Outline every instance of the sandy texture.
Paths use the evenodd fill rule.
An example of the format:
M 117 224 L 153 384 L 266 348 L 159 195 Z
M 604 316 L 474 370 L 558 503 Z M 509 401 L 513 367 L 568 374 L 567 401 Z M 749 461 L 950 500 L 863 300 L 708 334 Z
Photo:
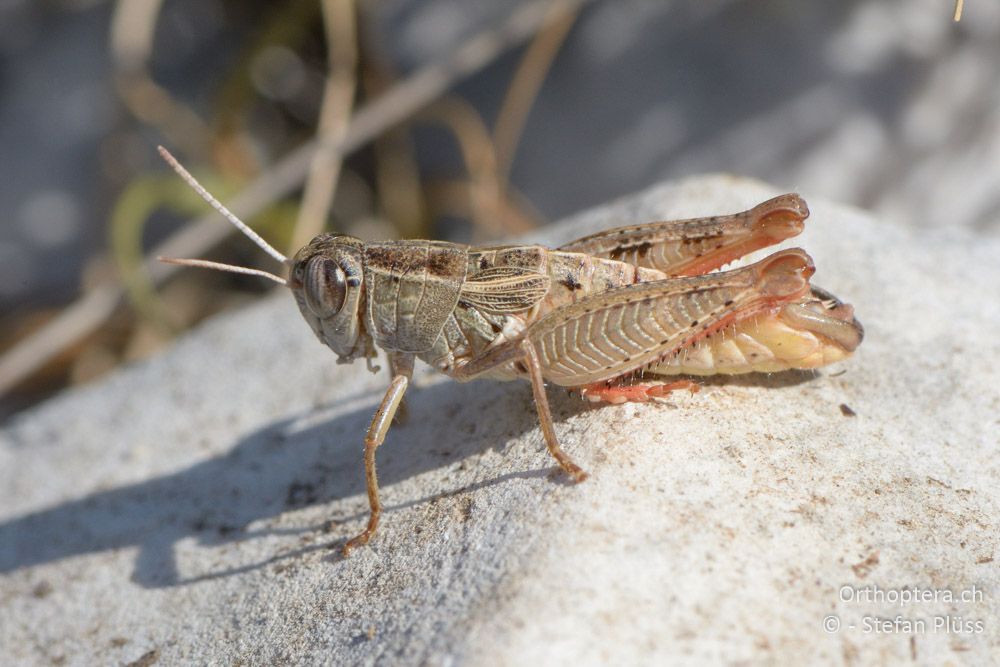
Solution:
M 345 561 L 332 549 L 361 528 L 366 515 L 360 440 L 388 377 L 341 365 L 313 338 L 285 293 L 209 322 L 158 360 L 128 369 L 97 386 L 66 394 L 15 420 L 0 435 L 0 662 L 24 664 L 330 663 L 597 664 L 607 660 L 890 664 L 902 661 L 980 663 L 1000 660 L 1000 595 L 997 546 L 1000 509 L 1000 265 L 1000 239 L 956 232 L 915 232 L 887 225 L 856 211 L 811 199 L 813 215 L 801 239 L 820 267 L 814 281 L 855 304 L 868 336 L 855 359 L 815 374 L 780 374 L 715 384 L 666 404 L 589 408 L 559 390 L 550 391 L 562 444 L 593 476 L 581 486 L 567 485 L 544 450 L 527 385 L 478 382 L 461 386 L 421 370 L 410 398 L 411 421 L 392 432 L 378 457 L 387 513 L 377 540 Z M 625 222 L 741 210 L 775 193 L 766 185 L 728 177 L 705 177 L 659 187 L 545 230 L 543 238 L 552 243 Z M 939 600 L 891 604 L 878 597 L 913 588 L 935 592 Z M 926 622 L 926 626 L 875 632 L 866 616 Z M 843 624 L 837 632 L 823 631 L 832 614 Z M 946 601 L 945 590 L 974 599 Z M 933 625 L 947 615 L 951 632 Z

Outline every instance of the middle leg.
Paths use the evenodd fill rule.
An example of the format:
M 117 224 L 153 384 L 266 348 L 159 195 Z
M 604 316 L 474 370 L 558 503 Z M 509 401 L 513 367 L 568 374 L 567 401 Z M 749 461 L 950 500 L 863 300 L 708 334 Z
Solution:
M 570 458 L 562 449 L 557 440 L 547 398 L 539 359 L 536 351 L 530 340 L 526 338 L 521 344 L 521 348 L 525 355 L 524 362 L 527 369 L 531 383 L 538 416 L 549 451 L 566 473 L 573 477 L 574 481 L 580 482 L 586 479 L 588 474 L 574 462 Z
M 376 469 L 375 452 L 384 439 L 409 383 L 409 376 L 404 374 L 395 376 L 380 405 L 373 418 L 365 439 L 364 456 L 367 492 L 370 508 L 369 520 L 364 531 L 351 539 L 343 546 L 342 553 L 346 558 L 352 549 L 367 544 L 377 528 L 382 511 Z

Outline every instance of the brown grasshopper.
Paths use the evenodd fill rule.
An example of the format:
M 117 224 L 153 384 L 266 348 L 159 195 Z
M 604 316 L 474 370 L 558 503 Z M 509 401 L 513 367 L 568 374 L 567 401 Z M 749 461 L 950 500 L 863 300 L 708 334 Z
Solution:
M 263 276 L 290 288 L 302 314 L 318 338 L 338 355 L 339 364 L 365 358 L 371 371 L 379 348 L 387 354 L 392 380 L 365 436 L 364 455 L 370 515 L 366 529 L 346 543 L 342 552 L 367 543 L 377 528 L 381 513 L 375 456 L 400 405 L 418 358 L 460 382 L 485 377 L 501 380 L 529 380 L 547 448 L 565 472 L 578 482 L 588 476 L 559 446 L 546 396 L 545 382 L 573 389 L 590 401 L 615 403 L 658 399 L 679 388 L 699 389 L 690 378 L 667 382 L 669 376 L 747 373 L 816 368 L 848 357 L 862 341 L 863 331 L 850 306 L 808 282 L 815 270 L 811 258 L 801 249 L 781 250 L 751 265 L 726 271 L 714 271 L 743 255 L 799 234 L 810 211 L 798 194 L 781 195 L 742 213 L 617 228 L 591 235 L 553 250 L 534 244 L 475 247 L 439 241 L 413 240 L 369 243 L 341 234 L 321 234 L 289 259 L 271 247 L 206 191 L 162 146 L 161 155 L 204 199 L 291 271 L 288 279 L 262 271 L 201 260 L 160 259 L 175 263 Z

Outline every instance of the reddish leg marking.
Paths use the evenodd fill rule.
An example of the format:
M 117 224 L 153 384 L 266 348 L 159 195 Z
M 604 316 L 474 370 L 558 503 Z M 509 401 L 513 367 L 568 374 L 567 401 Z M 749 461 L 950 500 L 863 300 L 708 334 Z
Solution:
M 648 402 L 657 398 L 664 398 L 673 391 L 686 389 L 693 393 L 700 391 L 700 385 L 692 380 L 678 380 L 667 383 L 652 382 L 629 385 L 610 386 L 603 382 L 596 383 L 578 388 L 582 396 L 587 400 L 594 403 L 603 402 L 614 404 L 619 404 L 627 402 Z

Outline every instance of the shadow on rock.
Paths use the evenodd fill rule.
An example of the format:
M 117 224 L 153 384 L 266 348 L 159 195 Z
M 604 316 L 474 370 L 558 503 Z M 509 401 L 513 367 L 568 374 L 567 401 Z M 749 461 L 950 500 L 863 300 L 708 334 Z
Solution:
M 362 438 L 379 399 L 373 395 L 359 407 L 345 409 L 346 402 L 278 421 L 242 438 L 227 454 L 197 464 L 179 472 L 116 489 L 94 493 L 82 499 L 0 523 L 0 573 L 85 554 L 135 547 L 139 550 L 131 580 L 150 588 L 179 585 L 241 573 L 313 550 L 336 546 L 340 543 L 314 545 L 281 554 L 252 565 L 182 578 L 176 566 L 175 547 L 180 540 L 193 537 L 206 546 L 238 542 L 270 534 L 324 530 L 324 524 L 303 528 L 248 528 L 252 523 L 280 516 L 285 512 L 365 494 Z M 446 381 L 408 394 L 410 416 L 407 424 L 394 426 L 378 455 L 380 485 L 384 488 L 415 475 L 439 468 L 508 442 L 538 426 L 528 385 L 484 382 L 462 385 Z M 736 384 L 770 387 L 792 386 L 813 378 L 811 372 L 738 377 Z M 589 407 L 564 391 L 551 391 L 550 398 L 557 423 Z M 504 483 L 513 478 L 545 475 L 557 468 L 553 465 L 541 470 L 513 470 L 492 480 L 454 490 L 450 493 Z M 367 505 L 352 504 L 352 515 L 341 505 L 332 508 L 328 519 L 340 523 L 357 520 L 359 530 L 367 513 Z M 426 502 L 433 498 L 410 499 L 388 510 Z
M 361 407 L 345 410 L 335 405 L 314 412 L 279 421 L 242 438 L 228 453 L 163 477 L 90 495 L 82 499 L 0 523 L 0 573 L 85 554 L 134 547 L 139 549 L 131 580 L 150 588 L 176 585 L 245 571 L 275 561 L 271 559 L 256 565 L 182 580 L 178 572 L 173 551 L 180 540 L 193 537 L 203 544 L 237 542 L 284 530 L 247 530 L 253 522 L 278 516 L 287 511 L 329 503 L 365 492 L 361 441 L 379 399 L 373 397 Z M 506 443 L 537 426 L 527 385 L 478 382 L 467 385 L 444 382 L 408 393 L 410 419 L 406 424 L 394 426 L 378 455 L 380 483 L 383 487 Z M 578 400 L 552 398 L 557 421 L 585 408 Z M 345 516 L 343 507 L 335 507 L 328 518 L 340 522 L 367 517 L 366 511 Z M 323 525 L 286 531 L 323 530 Z M 502 475 L 496 484 L 517 475 Z M 522 471 L 528 476 L 548 472 Z M 324 420 L 323 411 L 336 414 Z M 327 548 L 328 544 L 307 549 Z

